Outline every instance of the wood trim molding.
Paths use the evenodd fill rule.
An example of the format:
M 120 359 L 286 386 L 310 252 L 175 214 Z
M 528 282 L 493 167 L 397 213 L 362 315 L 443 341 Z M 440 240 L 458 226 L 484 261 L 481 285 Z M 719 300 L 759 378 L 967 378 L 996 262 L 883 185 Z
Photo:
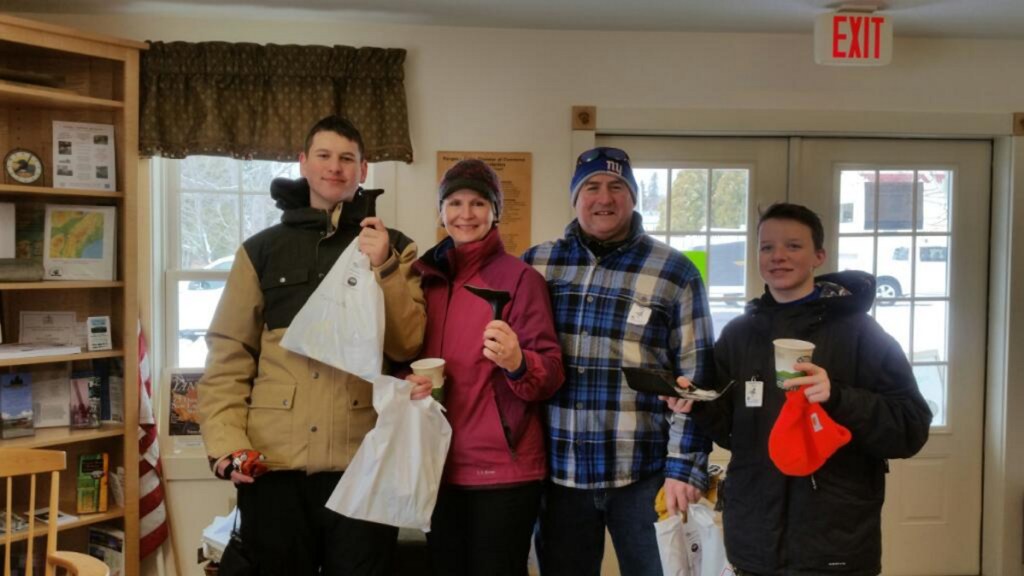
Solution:
M 684 109 L 651 109 L 603 108 L 596 130 L 601 134 L 651 135 L 786 136 L 897 137 L 932 138 L 990 138 L 996 136 L 1010 136 L 1013 128 L 1020 128 L 1019 122 L 1008 125 L 1011 113 L 952 113 L 873 111 Z

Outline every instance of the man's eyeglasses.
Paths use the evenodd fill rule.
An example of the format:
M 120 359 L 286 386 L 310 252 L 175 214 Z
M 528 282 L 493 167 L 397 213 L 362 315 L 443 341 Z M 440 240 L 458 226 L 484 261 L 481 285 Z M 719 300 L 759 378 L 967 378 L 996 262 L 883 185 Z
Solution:
M 580 155 L 577 161 L 577 166 L 587 163 L 602 157 L 621 162 L 630 162 L 628 154 L 624 151 L 620 149 L 611 147 L 598 147 L 587 151 Z

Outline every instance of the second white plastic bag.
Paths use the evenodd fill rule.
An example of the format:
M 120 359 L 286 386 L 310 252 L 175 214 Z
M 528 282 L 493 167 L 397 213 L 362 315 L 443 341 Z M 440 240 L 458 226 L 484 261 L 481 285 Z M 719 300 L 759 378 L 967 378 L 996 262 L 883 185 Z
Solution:
M 412 383 L 385 375 L 374 379 L 373 404 L 378 413 L 377 425 L 366 436 L 327 503 L 328 508 L 348 517 L 395 526 L 429 531 L 431 517 L 437 497 L 451 436 L 451 429 L 440 404 L 430 397 L 414 401 L 409 398 Z
M 733 572 L 727 561 L 722 530 L 715 522 L 713 511 L 702 503 L 696 503 L 688 506 L 687 522 L 683 522 L 681 513 L 654 523 L 660 558 L 665 576 L 732 576 Z
M 358 242 L 353 241 L 343 252 L 321 283 L 293 319 L 281 342 L 281 347 L 325 363 L 369 381 L 382 374 L 385 323 L 385 310 L 383 293 L 372 271 L 368 257 L 358 250 Z
M 691 576 L 688 545 L 681 515 L 675 514 L 664 520 L 660 520 L 654 524 L 660 558 L 664 576 Z

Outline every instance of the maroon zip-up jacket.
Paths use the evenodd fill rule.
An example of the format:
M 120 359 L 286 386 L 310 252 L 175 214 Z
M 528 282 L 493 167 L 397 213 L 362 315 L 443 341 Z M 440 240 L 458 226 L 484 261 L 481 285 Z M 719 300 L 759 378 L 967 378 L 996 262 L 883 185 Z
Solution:
M 547 474 L 543 431 L 538 403 L 550 397 L 564 380 L 559 341 L 555 333 L 550 300 L 544 278 L 531 267 L 506 253 L 497 228 L 493 228 L 482 240 L 455 247 L 449 237 L 431 249 L 413 266 L 421 276 L 421 286 L 426 300 L 427 325 L 422 356 L 445 358 L 445 406 L 453 432 L 443 482 L 463 486 L 507 485 L 542 479 Z M 487 302 L 465 289 L 466 284 L 509 292 L 512 300 L 505 306 L 502 317 L 516 333 L 525 359 L 525 370 L 516 378 L 483 356 L 483 334 L 485 325 L 492 320 L 492 310 Z

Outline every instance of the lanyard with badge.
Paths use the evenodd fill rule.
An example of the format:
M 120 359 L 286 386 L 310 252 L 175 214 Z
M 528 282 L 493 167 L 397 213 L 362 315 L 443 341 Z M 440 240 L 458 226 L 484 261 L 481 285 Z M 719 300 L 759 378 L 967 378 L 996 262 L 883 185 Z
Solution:
M 749 408 L 758 408 L 763 406 L 764 383 L 756 372 L 751 378 L 745 382 L 745 406 Z

